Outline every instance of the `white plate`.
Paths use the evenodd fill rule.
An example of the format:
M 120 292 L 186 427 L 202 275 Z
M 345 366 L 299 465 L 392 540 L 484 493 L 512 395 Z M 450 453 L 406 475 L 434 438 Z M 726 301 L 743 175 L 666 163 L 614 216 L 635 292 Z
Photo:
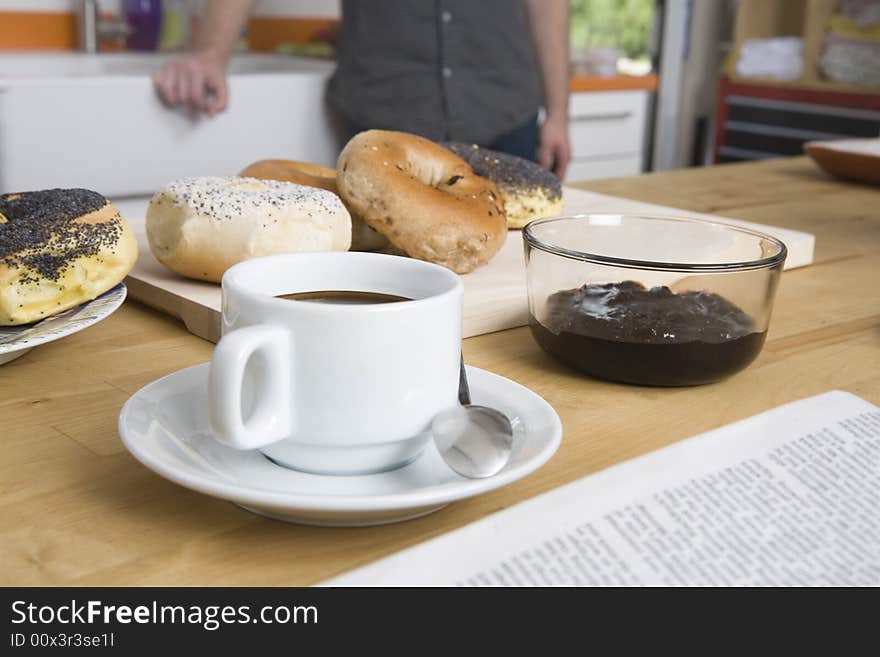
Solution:
M 126 297 L 127 291 L 125 283 L 120 283 L 98 297 L 59 314 L 34 323 L 18 326 L 0 326 L 0 365 L 23 355 L 35 346 L 56 340 L 84 329 L 107 317 L 121 305 Z
M 285 521 L 327 526 L 361 526 L 389 523 L 425 515 L 453 502 L 496 489 L 528 475 L 546 462 L 558 448 L 563 430 L 559 418 L 550 405 L 532 391 L 506 378 L 472 367 L 467 368 L 473 403 L 495 407 L 508 415 L 514 424 L 515 444 L 511 460 L 499 474 L 485 479 L 464 479 L 446 467 L 432 443 L 415 462 L 396 470 L 363 476 L 330 476 L 305 473 L 277 466 L 257 451 L 239 451 L 222 445 L 212 438 L 206 413 L 208 363 L 176 372 L 144 387 L 128 400 L 120 413 L 119 432 L 126 447 L 140 462 L 158 474 L 185 487 L 235 503 L 258 514 Z

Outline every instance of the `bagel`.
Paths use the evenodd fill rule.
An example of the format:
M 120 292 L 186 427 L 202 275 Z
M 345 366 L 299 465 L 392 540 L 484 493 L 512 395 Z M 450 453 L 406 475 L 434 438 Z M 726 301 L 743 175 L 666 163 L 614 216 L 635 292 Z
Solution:
M 324 189 L 338 195 L 335 169 L 305 162 L 276 159 L 258 161 L 248 166 L 239 175 L 245 177 L 293 182 L 302 185 Z M 390 246 L 386 238 L 366 225 L 359 216 L 348 208 L 352 223 L 351 250 L 362 251 L 377 251 Z
M 442 145 L 469 163 L 476 174 L 490 179 L 495 183 L 503 200 L 509 228 L 520 229 L 533 219 L 561 214 L 563 210 L 563 201 L 562 188 L 559 180 L 552 172 L 542 168 L 536 163 L 520 157 L 484 148 L 471 144 L 449 142 Z
M 158 260 L 174 272 L 193 279 L 220 282 L 223 274 L 230 266 L 253 257 L 282 253 L 349 250 L 352 224 L 349 215 L 338 196 L 326 190 L 286 182 L 248 178 L 203 177 L 181 179 L 166 186 L 154 195 L 147 210 L 146 229 L 150 249 Z
M 121 282 L 137 260 L 137 243 L 133 230 L 112 204 L 103 196 L 93 191 L 82 189 L 53 189 L 39 191 L 0 195 L 0 326 L 27 324 L 52 316 L 97 297 Z
M 278 159 L 270 159 L 252 163 L 240 172 L 239 176 L 284 181 L 312 187 L 321 188 L 336 193 L 336 172 L 332 168 L 304 162 Z
M 458 273 L 466 273 L 487 262 L 503 245 L 507 232 L 507 223 L 502 201 L 493 182 L 475 174 L 466 162 L 435 142 L 410 134 L 392 131 L 370 130 L 358 134 L 347 143 L 337 161 L 337 183 L 341 197 L 370 227 L 383 234 L 393 245 L 412 257 L 443 265 Z

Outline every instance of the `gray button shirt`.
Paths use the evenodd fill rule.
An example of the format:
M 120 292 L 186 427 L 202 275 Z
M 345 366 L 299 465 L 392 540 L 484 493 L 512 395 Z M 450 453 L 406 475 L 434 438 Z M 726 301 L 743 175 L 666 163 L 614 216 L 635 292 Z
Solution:
M 329 101 L 348 121 L 358 127 L 404 130 L 436 140 L 451 140 L 485 144 L 519 126 L 536 113 L 542 102 L 542 88 L 523 0 L 342 0 L 342 25 L 337 44 L 338 65 L 329 87 Z

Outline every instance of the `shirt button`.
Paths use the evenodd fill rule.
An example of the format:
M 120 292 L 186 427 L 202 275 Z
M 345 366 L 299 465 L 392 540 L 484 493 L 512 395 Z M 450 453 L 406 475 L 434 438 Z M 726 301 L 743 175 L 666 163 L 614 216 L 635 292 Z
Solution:
M 448 67 L 444 67 L 442 70 L 442 74 L 444 78 L 450 78 L 452 74 L 452 70 Z
M 452 16 L 450 12 L 448 11 L 443 11 L 441 15 L 441 18 L 444 23 L 448 23 L 452 21 Z

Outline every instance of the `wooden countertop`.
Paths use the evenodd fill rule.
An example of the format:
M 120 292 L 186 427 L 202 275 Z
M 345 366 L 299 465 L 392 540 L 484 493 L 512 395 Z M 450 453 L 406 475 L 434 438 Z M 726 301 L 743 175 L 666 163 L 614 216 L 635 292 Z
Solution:
M 559 412 L 565 429 L 561 448 L 545 467 L 520 482 L 413 521 L 373 528 L 345 529 L 303 527 L 269 520 L 168 482 L 137 463 L 123 448 L 116 429 L 117 413 L 130 394 L 161 375 L 210 359 L 212 345 L 191 335 L 174 321 L 132 301 L 106 320 L 78 334 L 44 346 L 0 368 L 0 434 L 3 452 L 0 486 L 3 585 L 299 585 L 313 583 L 431 537 L 618 462 L 789 401 L 833 389 L 845 389 L 880 405 L 880 290 L 877 265 L 880 250 L 880 189 L 832 181 L 803 158 L 662 173 L 579 185 L 586 189 L 813 232 L 817 235 L 816 265 L 784 273 L 765 349 L 752 367 L 724 382 L 696 388 L 664 389 L 621 386 L 581 377 L 562 368 L 539 350 L 524 327 L 469 339 L 464 342 L 465 361 L 519 381 L 545 397 Z

